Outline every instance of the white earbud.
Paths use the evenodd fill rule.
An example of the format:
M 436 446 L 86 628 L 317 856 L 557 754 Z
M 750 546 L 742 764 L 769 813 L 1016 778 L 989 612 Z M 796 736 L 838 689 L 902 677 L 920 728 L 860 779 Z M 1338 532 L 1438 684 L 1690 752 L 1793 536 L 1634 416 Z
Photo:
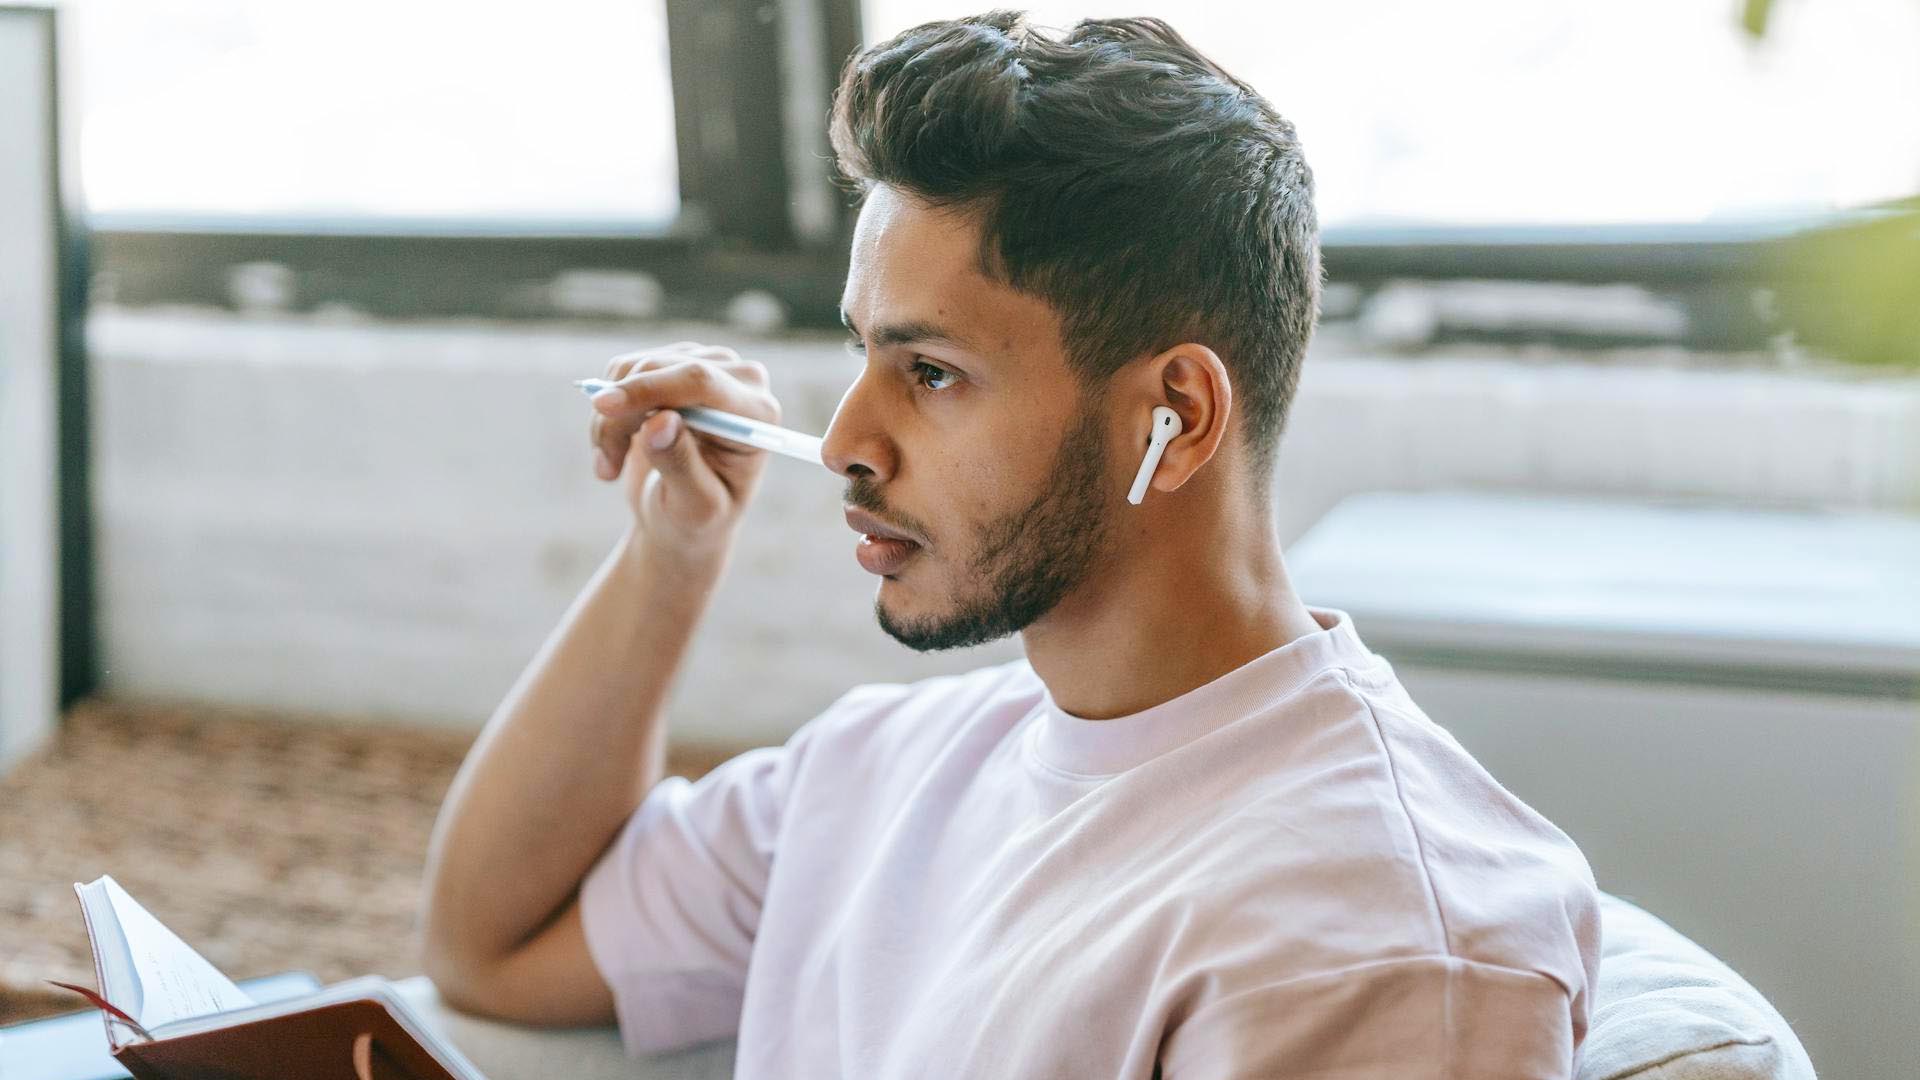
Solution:
M 1127 496 L 1129 503 L 1137 505 L 1141 502 L 1168 442 L 1182 432 L 1183 424 L 1178 414 L 1171 408 L 1157 405 L 1152 412 L 1153 424 L 1146 453 Z

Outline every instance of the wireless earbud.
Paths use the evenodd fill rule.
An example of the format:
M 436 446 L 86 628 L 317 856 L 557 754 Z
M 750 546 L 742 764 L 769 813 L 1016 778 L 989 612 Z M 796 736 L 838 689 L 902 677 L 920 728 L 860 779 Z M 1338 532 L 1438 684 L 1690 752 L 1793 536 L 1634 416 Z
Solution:
M 1141 502 L 1168 442 L 1182 432 L 1183 424 L 1178 414 L 1171 408 L 1157 405 L 1152 412 L 1153 424 L 1146 453 L 1127 496 L 1129 503 L 1137 505 Z

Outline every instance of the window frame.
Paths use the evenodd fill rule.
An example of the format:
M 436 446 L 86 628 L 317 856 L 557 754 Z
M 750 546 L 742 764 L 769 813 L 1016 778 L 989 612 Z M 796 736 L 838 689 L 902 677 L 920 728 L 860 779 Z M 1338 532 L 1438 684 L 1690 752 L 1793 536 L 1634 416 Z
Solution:
M 770 291 L 796 312 L 836 308 L 854 216 L 847 199 L 834 194 L 824 108 L 842 59 L 860 46 L 859 0 L 665 0 L 681 210 L 670 226 L 654 228 L 585 220 L 570 222 L 470 221 L 92 214 L 86 221 L 107 297 L 126 304 L 231 304 L 229 278 L 235 266 L 265 261 L 293 270 L 299 308 L 338 302 L 378 316 L 549 315 L 527 305 L 526 286 L 566 271 L 605 270 L 650 274 L 663 286 L 667 316 L 712 315 L 746 288 Z M 742 72 L 779 72 L 776 78 L 743 78 Z
M 54 417 L 56 464 L 54 511 L 57 547 L 57 702 L 62 711 L 97 687 L 100 678 L 95 617 L 96 582 L 94 564 L 88 372 L 85 344 L 85 316 L 89 290 L 91 258 L 86 223 L 79 214 L 78 179 L 73 163 L 74 130 L 60 91 L 71 81 L 63 56 L 63 21 L 58 8 L 28 3 L 0 5 L 0 18 L 40 21 L 47 48 L 46 115 L 48 177 L 51 200 L 55 287 L 55 326 Z
M 638 228 L 615 223 L 178 217 L 100 213 L 88 219 L 94 264 L 103 272 L 104 296 L 126 304 L 181 303 L 231 307 L 233 270 L 249 263 L 272 263 L 293 271 L 295 311 L 338 303 L 375 317 L 554 316 L 536 286 L 568 271 L 607 271 L 649 275 L 660 287 L 661 317 L 713 319 L 747 289 L 771 293 L 784 304 L 792 326 L 834 330 L 855 213 L 849 195 L 834 185 L 825 116 L 843 59 L 863 45 L 860 0 L 665 0 L 681 204 L 680 216 L 666 227 Z M 1710 225 L 1329 227 L 1321 239 L 1327 279 L 1368 293 L 1392 281 L 1476 280 L 1639 285 L 1687 307 L 1687 348 L 1740 349 L 1763 346 L 1778 330 L 1755 301 L 1790 238 L 1833 223 L 1832 216 Z M 772 78 L 741 78 L 742 72 L 779 72 Z

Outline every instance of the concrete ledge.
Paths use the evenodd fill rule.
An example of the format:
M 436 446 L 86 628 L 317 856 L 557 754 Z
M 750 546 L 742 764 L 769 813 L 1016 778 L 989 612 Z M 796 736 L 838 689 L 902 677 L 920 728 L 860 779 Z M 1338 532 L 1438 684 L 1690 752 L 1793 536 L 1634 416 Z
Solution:
M 567 381 L 634 347 L 688 339 L 727 343 L 769 364 L 791 427 L 823 432 L 854 370 L 836 335 L 757 338 L 716 326 L 581 327 L 472 322 L 386 324 L 104 308 L 91 319 L 100 591 L 106 687 L 112 693 L 478 726 L 487 718 L 621 531 L 627 514 L 621 491 L 591 477 L 583 401 Z M 1920 506 L 1920 381 L 1453 357 L 1394 359 L 1363 355 L 1326 338 L 1307 364 L 1279 467 L 1279 530 L 1288 542 L 1348 493 L 1445 487 L 1668 495 L 1766 505 Z M 842 482 L 783 458 L 770 463 L 722 588 L 668 708 L 676 734 L 716 742 L 777 742 L 854 684 L 959 671 L 1020 655 L 1017 641 L 923 657 L 894 644 L 872 622 L 873 580 L 855 565 L 839 510 Z

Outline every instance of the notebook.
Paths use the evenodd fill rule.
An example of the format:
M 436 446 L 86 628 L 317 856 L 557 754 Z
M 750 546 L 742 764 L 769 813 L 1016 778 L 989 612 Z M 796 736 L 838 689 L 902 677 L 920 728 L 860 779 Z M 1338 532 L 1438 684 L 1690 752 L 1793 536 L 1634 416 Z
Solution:
M 485 1080 L 476 1068 L 414 1013 L 386 979 L 376 976 L 358 978 L 264 1002 L 241 989 L 152 915 L 108 875 L 91 883 L 75 885 L 93 950 L 99 991 L 60 982 L 98 1007 L 111 1057 L 136 1080 Z

